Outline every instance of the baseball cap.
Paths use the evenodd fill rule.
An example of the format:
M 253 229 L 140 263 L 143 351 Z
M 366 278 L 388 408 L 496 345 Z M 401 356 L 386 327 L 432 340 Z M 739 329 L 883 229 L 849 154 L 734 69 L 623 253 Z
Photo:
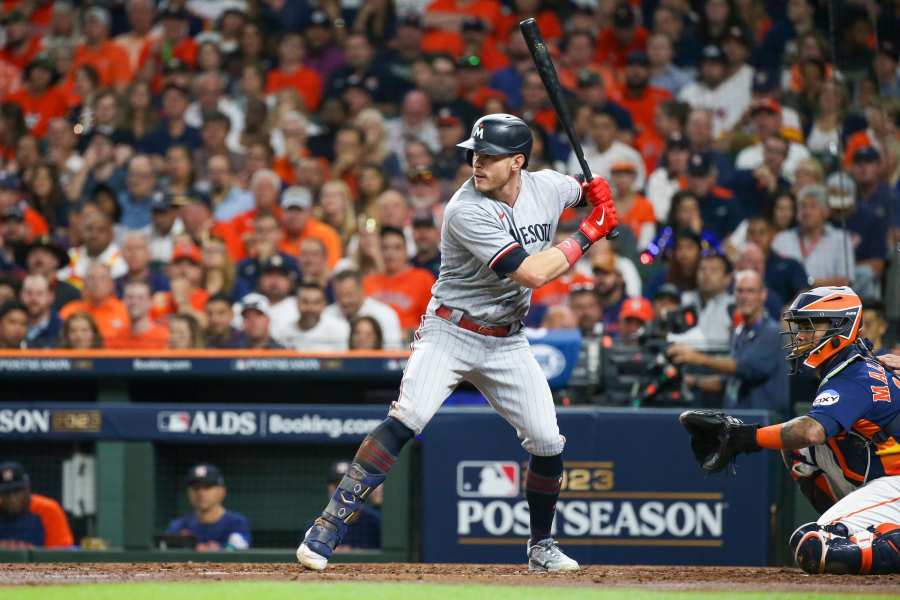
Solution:
M 308 27 L 318 27 L 328 29 L 331 27 L 331 20 L 327 14 L 322 9 L 318 9 L 311 12 L 309 16 L 309 23 Z
M 724 40 L 731 40 L 738 41 L 746 47 L 750 47 L 751 45 L 750 38 L 745 29 L 738 25 L 733 25 L 727 29 L 724 35 Z
M 622 2 L 616 7 L 613 13 L 613 26 L 616 28 L 625 29 L 634 26 L 636 21 L 634 13 L 627 3 Z
M 183 260 L 188 260 L 198 265 L 202 264 L 202 255 L 200 250 L 195 244 L 179 244 L 174 248 L 171 261 L 173 263 Z
M 461 28 L 462 32 L 472 31 L 475 32 L 485 32 L 487 29 L 485 23 L 480 17 L 474 16 L 469 16 L 463 20 Z
M 701 61 L 712 61 L 725 62 L 725 56 L 719 46 L 711 44 L 704 47 L 701 54 Z
M 689 176 L 705 176 L 709 174 L 713 167 L 711 156 L 707 153 L 694 153 L 689 158 L 687 171 Z
M 36 238 L 29 244 L 25 247 L 23 255 L 26 259 L 32 250 L 42 248 L 47 250 L 53 254 L 58 260 L 58 268 L 62 268 L 69 264 L 70 259 L 68 253 L 48 235 L 43 235 Z
M 240 314 L 242 315 L 249 310 L 254 310 L 269 318 L 270 314 L 270 304 L 266 297 L 258 293 L 250 293 L 244 297 L 240 304 Z
M 755 74 L 753 79 L 752 90 L 755 93 L 768 93 L 778 88 L 778 82 L 776 76 L 769 72 L 764 70 L 758 70 Z
M 461 124 L 461 120 L 450 108 L 444 107 L 439 110 L 437 114 L 437 119 L 436 121 L 438 126 L 453 126 Z
M 27 487 L 31 480 L 20 463 L 11 461 L 0 463 L 0 494 L 4 494 L 21 490 Z
M 650 322 L 653 318 L 653 308 L 650 301 L 642 297 L 633 297 L 625 300 L 620 310 L 619 316 L 621 321 L 627 318 L 635 318 L 645 323 Z
M 220 469 L 214 465 L 209 463 L 200 463 L 190 468 L 187 480 L 188 486 L 219 486 L 224 485 L 224 478 Z
M 628 53 L 626 59 L 626 65 L 632 65 L 636 64 L 645 66 L 649 66 L 650 62 L 648 56 L 645 51 L 635 50 Z
M 260 273 L 279 272 L 289 275 L 292 273 L 292 269 L 281 255 L 276 254 L 263 261 L 260 265 Z
M 652 296 L 654 300 L 665 297 L 674 299 L 680 302 L 681 297 L 681 293 L 675 284 L 669 283 L 663 283 Z
M 624 172 L 637 173 L 637 168 L 633 161 L 626 158 L 619 158 L 611 163 L 610 169 L 611 173 L 620 172 Z
M 880 154 L 878 150 L 872 146 L 863 146 L 855 151 L 853 155 L 853 163 L 862 162 L 874 162 L 880 160 Z
M 577 78 L 577 86 L 581 88 L 590 87 L 596 85 L 602 85 L 603 81 L 600 75 L 596 71 L 585 68 L 579 71 Z
M 610 252 L 604 252 L 596 254 L 592 257 L 591 262 L 592 270 L 595 272 L 599 271 L 608 273 L 617 272 L 618 270 L 616 266 L 616 256 Z
M 164 212 L 170 210 L 173 205 L 173 199 L 171 195 L 158 191 L 152 195 L 150 206 L 152 212 Z
M 299 186 L 291 186 L 284 190 L 281 195 L 281 208 L 286 209 L 293 208 L 297 208 L 305 210 L 309 210 L 312 206 L 312 196 L 307 188 Z
M 679 131 L 673 131 L 668 137 L 666 141 L 666 149 L 676 148 L 680 148 L 685 149 L 689 148 L 689 144 L 687 138 Z
M 412 222 L 412 227 L 428 227 L 435 228 L 437 225 L 433 212 L 429 209 L 424 209 L 416 212 L 413 217 Z
M 759 112 L 769 112 L 775 114 L 781 114 L 782 110 L 780 103 L 776 100 L 772 98 L 763 98 L 754 101 L 751 105 L 750 112 L 751 116 Z

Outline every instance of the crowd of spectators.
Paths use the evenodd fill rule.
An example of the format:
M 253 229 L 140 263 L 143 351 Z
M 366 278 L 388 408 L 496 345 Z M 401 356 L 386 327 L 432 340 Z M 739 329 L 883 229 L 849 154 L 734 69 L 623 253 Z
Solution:
M 900 320 L 900 139 L 899 2 L 799 0 L 370 0 L 362 3 L 336 0 L 113 0 L 89 2 L 7 0 L 3 3 L 0 89 L 0 346 L 7 348 L 287 348 L 308 351 L 405 347 L 422 316 L 440 268 L 440 230 L 444 204 L 471 172 L 457 146 L 481 114 L 509 111 L 527 120 L 535 140 L 529 168 L 580 173 L 516 23 L 535 16 L 552 51 L 589 166 L 613 186 L 623 234 L 613 243 L 599 243 L 572 272 L 534 292 L 529 326 L 569 327 L 638 339 L 641 330 L 667 310 L 695 305 L 697 327 L 678 335 L 670 356 L 675 363 L 704 362 L 698 352 L 737 349 L 760 337 L 771 341 L 782 309 L 800 290 L 817 285 L 853 285 L 869 308 L 864 332 L 888 348 L 895 341 Z M 754 370 L 737 359 L 737 365 L 717 365 L 725 375 Z M 572 209 L 560 221 L 565 236 L 579 218 Z M 711 388 L 721 385 L 698 378 L 689 384 Z M 829 40 L 829 17 L 841 25 Z

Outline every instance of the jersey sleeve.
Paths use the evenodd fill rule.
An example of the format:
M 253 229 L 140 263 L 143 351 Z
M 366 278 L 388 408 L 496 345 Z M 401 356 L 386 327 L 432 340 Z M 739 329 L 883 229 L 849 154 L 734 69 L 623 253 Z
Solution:
M 476 206 L 468 206 L 462 210 L 458 209 L 450 211 L 446 216 L 447 233 L 463 247 L 502 278 L 517 270 L 528 254 L 520 244 L 504 226 L 506 218 L 492 212 L 488 209 Z
M 852 372 L 848 373 L 843 377 L 837 377 L 824 383 L 819 388 L 810 410 L 807 414 L 822 425 L 826 432 L 827 437 L 831 437 L 841 432 L 850 430 L 854 423 L 872 409 L 873 400 L 871 386 L 865 369 L 853 368 Z
M 536 173 L 532 174 L 542 185 L 543 190 L 547 190 L 543 186 L 549 186 L 549 193 L 553 194 L 559 201 L 559 207 L 560 211 L 576 206 L 582 202 L 582 191 L 581 182 L 573 176 L 560 173 L 549 169 L 545 169 Z

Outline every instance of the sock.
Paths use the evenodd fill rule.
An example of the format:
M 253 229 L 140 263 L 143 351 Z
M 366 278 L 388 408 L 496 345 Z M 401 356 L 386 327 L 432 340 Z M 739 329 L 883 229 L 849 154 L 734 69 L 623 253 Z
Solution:
M 531 455 L 525 483 L 526 497 L 528 503 L 530 515 L 531 539 L 533 544 L 550 536 L 556 505 L 560 490 L 563 467 L 561 455 L 546 457 Z
M 415 436 L 414 432 L 393 417 L 389 417 L 380 424 L 364 439 L 355 456 L 353 462 L 357 464 L 370 474 L 385 474 L 389 472 L 405 444 Z

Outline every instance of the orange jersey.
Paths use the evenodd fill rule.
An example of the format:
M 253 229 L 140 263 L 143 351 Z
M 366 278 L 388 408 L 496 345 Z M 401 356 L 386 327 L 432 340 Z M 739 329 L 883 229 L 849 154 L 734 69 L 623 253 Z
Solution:
M 150 329 L 140 334 L 135 334 L 130 330 L 119 336 L 109 339 L 106 344 L 106 348 L 122 349 L 149 350 L 164 349 L 168 347 L 169 335 L 167 328 L 156 323 L 151 323 Z
M 85 300 L 75 300 L 66 304 L 60 311 L 60 317 L 64 320 L 76 312 L 84 312 L 90 314 L 96 323 L 105 342 L 125 334 L 130 328 L 130 318 L 123 302 L 114 297 L 109 297 L 99 304 L 93 304 Z
M 594 62 L 600 64 L 606 64 L 620 70 L 624 68 L 628 53 L 635 51 L 645 51 L 648 32 L 645 28 L 638 26 L 635 30 L 634 35 L 627 45 L 623 46 L 615 36 L 612 28 L 608 27 L 601 31 L 597 42 Z
M 425 9 L 425 13 L 447 13 L 468 16 L 479 17 L 489 25 L 492 35 L 496 35 L 502 28 L 504 23 L 502 7 L 496 0 L 434 0 Z
M 658 104 L 672 98 L 671 93 L 664 89 L 648 86 L 644 92 L 640 97 L 629 97 L 626 89 L 618 103 L 630 113 L 635 124 L 638 135 L 646 131 L 650 131 L 656 133 L 654 122 L 654 117 Z
M 289 238 L 285 236 L 279 246 L 279 250 L 294 257 L 298 257 L 300 253 L 300 247 L 303 241 L 308 238 L 314 238 L 320 240 L 325 247 L 329 267 L 333 268 L 343 255 L 343 246 L 339 234 L 329 225 L 310 217 L 302 233 L 298 236 Z
M 619 223 L 628 226 L 632 231 L 636 237 L 640 237 L 641 228 L 644 224 L 656 224 L 656 218 L 651 204 L 648 199 L 641 195 L 635 195 L 633 201 L 631 208 L 627 211 L 619 215 Z
M 65 117 L 68 111 L 65 97 L 58 87 L 52 87 L 39 96 L 32 95 L 27 89 L 23 88 L 6 97 L 5 101 L 17 104 L 22 110 L 26 125 L 35 136 L 42 138 L 46 133 L 50 120 L 59 117 Z
M 555 13 L 549 10 L 545 10 L 538 13 L 535 20 L 542 35 L 545 41 L 556 42 L 562 37 L 563 30 L 559 19 Z M 496 35 L 497 39 L 503 41 L 508 40 L 509 36 L 513 29 L 517 29 L 520 22 L 523 18 L 521 15 L 511 12 L 507 14 L 502 15 L 500 28 Z
M 102 86 L 122 86 L 132 81 L 131 59 L 126 50 L 111 40 L 107 40 L 97 48 L 90 47 L 86 44 L 79 45 L 76 49 L 73 64 L 71 69 L 73 73 L 82 65 L 87 64 L 93 66 L 98 72 Z
M 22 70 L 41 52 L 43 48 L 42 41 L 39 37 L 33 36 L 18 50 L 0 49 L 0 58 L 14 65 Z
M 153 305 L 150 310 L 149 316 L 153 321 L 162 322 L 169 315 L 177 312 L 178 308 L 175 303 L 171 292 L 157 292 L 153 297 Z M 196 289 L 191 292 L 189 300 L 190 305 L 195 309 L 199 311 L 203 311 L 209 298 L 209 293 L 202 289 Z
M 49 226 L 44 216 L 39 212 L 30 207 L 26 207 L 23 212 L 24 220 L 29 230 L 28 239 L 31 240 L 38 237 L 49 234 Z
M 51 23 L 53 12 L 53 2 L 48 2 L 34 8 L 29 15 L 29 23 L 43 27 L 48 27 Z M 23 8 L 24 0 L 3 0 L 3 10 L 4 14 L 8 14 L 14 10 Z
M 44 547 L 51 548 L 59 548 L 70 547 L 74 545 L 74 539 L 64 512 L 59 503 L 48 497 L 33 493 L 30 497 L 29 511 L 40 518 L 44 531 Z
M 577 285 L 584 285 L 593 284 L 593 279 L 586 275 L 574 272 L 570 272 L 559 277 L 541 287 L 534 290 L 532 294 L 532 304 L 538 304 L 546 306 L 553 306 L 564 304 L 567 300 L 572 288 Z
M 280 69 L 274 69 L 268 73 L 266 84 L 266 94 L 273 94 L 285 88 L 293 88 L 301 97 L 308 112 L 315 112 L 318 108 L 322 98 L 322 80 L 318 73 L 312 69 L 301 66 L 289 72 Z
M 401 326 L 405 329 L 416 329 L 431 297 L 431 288 L 435 281 L 434 275 L 427 270 L 415 267 L 411 267 L 393 276 L 379 273 L 366 276 L 363 280 L 365 294 L 391 306 L 398 314 Z

